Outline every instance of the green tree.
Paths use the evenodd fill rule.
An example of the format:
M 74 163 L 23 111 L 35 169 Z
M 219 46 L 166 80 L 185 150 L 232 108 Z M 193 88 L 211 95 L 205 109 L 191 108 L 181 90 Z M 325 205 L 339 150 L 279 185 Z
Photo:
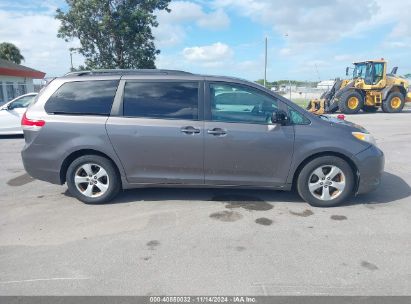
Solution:
M 0 58 L 6 60 L 11 61 L 17 64 L 20 64 L 23 59 L 24 61 L 24 57 L 21 54 L 19 49 L 13 44 L 12 43 L 2 42 L 4 43 L 0 43 Z
M 406 78 L 407 78 L 411 79 L 411 73 L 408 73 L 403 76 Z
M 81 46 L 76 50 L 85 57 L 86 68 L 90 69 L 101 68 L 155 68 L 155 57 L 161 52 L 155 48 L 152 28 L 159 26 L 154 12 L 160 10 L 170 11 L 168 5 L 171 0 L 66 0 L 69 9 L 65 12 L 60 9 L 56 10 L 56 18 L 62 22 L 57 36 L 68 41 L 74 38 L 79 39 Z

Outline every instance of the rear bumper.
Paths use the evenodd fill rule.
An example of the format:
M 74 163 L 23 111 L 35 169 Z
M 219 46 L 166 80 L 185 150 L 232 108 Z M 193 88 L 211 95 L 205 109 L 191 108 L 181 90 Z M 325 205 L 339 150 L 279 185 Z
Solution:
M 356 155 L 356 162 L 359 173 L 359 180 L 357 192 L 356 194 L 360 194 L 367 193 L 376 189 L 380 184 L 382 172 L 384 171 L 385 159 L 383 152 L 375 146 L 371 145 L 370 147 Z
M 30 176 L 36 179 L 49 182 L 55 184 L 61 185 L 60 172 L 59 170 L 55 169 L 53 161 L 49 158 L 47 156 L 46 150 L 42 147 L 35 147 L 37 146 L 32 144 L 24 147 L 21 153 L 23 164 L 26 171 Z

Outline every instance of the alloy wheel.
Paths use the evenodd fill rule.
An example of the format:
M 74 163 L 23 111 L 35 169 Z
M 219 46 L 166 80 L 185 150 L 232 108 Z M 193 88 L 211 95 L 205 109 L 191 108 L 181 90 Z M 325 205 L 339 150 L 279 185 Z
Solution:
M 308 187 L 311 194 L 318 199 L 325 201 L 328 201 L 336 198 L 342 194 L 345 188 L 346 184 L 346 179 L 344 174 L 341 169 L 336 166 L 332 165 L 324 165 L 319 167 L 312 172 L 308 181 Z
M 93 198 L 102 196 L 106 193 L 109 187 L 109 177 L 107 172 L 104 168 L 97 164 L 91 163 L 87 163 L 78 167 L 75 173 L 74 180 L 75 185 L 78 191 L 85 196 Z

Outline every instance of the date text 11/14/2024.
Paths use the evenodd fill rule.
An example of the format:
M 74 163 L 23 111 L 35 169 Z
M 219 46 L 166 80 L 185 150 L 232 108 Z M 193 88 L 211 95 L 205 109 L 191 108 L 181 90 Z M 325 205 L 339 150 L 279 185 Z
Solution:
M 153 296 L 148 300 L 152 303 L 257 303 L 256 299 L 255 297 L 241 296 L 195 296 Z

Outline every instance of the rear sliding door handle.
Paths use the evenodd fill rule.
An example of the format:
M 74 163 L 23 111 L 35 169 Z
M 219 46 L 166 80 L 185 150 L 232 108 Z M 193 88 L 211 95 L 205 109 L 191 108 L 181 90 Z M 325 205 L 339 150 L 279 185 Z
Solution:
M 200 129 L 195 128 L 191 126 L 185 126 L 187 127 L 183 127 L 179 130 L 183 133 L 188 134 L 198 134 L 200 133 Z
M 220 136 L 225 135 L 227 134 L 227 130 L 219 128 L 215 128 L 207 130 L 207 133 L 215 136 Z

